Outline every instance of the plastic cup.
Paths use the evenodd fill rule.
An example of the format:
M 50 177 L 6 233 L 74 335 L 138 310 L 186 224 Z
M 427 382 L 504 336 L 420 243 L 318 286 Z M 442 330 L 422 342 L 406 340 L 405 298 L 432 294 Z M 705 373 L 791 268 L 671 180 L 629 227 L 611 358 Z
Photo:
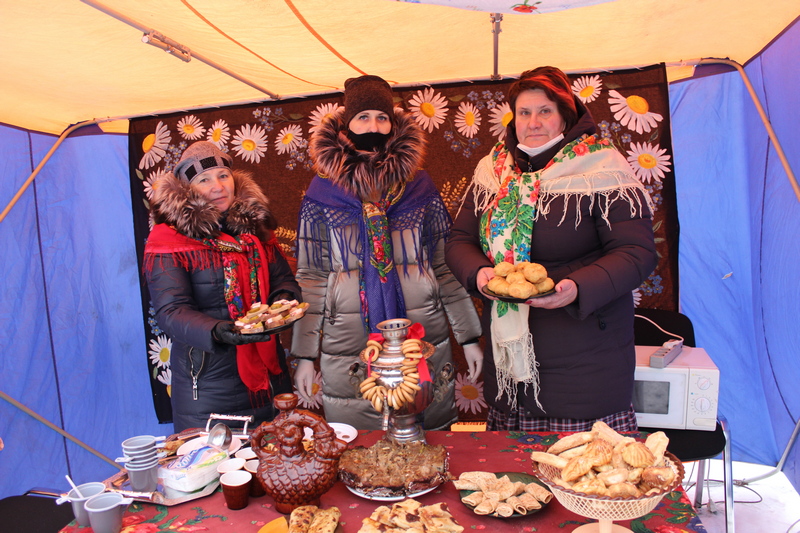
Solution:
M 85 527 L 90 525 L 89 516 L 84 507 L 85 502 L 92 497 L 105 491 L 106 487 L 102 482 L 91 482 L 78 485 L 78 488 L 83 497 L 79 497 L 77 493 L 74 489 L 70 490 L 66 497 L 71 503 L 74 515 L 78 526 Z
M 158 473 L 159 465 L 157 460 L 152 464 L 139 467 L 131 466 L 129 463 L 126 467 L 131 490 L 138 492 L 152 492 L 157 489 L 158 481 Z
M 237 470 L 224 473 L 220 478 L 220 483 L 223 489 L 223 494 L 227 505 L 230 510 L 237 510 L 245 508 L 249 504 L 250 483 L 252 479 L 252 473 L 242 470 Z
M 162 442 L 167 438 L 163 436 L 157 437 L 149 435 L 144 435 L 140 436 L 132 437 L 122 442 L 122 448 L 125 453 L 125 455 L 130 456 L 130 454 L 140 452 L 145 452 L 155 448 L 158 442 L 164 443 Z
M 119 533 L 122 526 L 122 518 L 125 510 L 132 501 L 130 498 L 126 498 L 120 494 L 115 492 L 109 492 L 96 495 L 88 499 L 84 504 L 84 508 L 88 514 L 91 527 L 94 533 Z

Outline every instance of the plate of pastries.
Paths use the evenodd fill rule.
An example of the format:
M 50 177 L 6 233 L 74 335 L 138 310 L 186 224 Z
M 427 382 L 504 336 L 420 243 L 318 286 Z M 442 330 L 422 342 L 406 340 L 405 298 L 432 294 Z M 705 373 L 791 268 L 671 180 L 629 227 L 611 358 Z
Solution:
M 293 300 L 279 299 L 269 305 L 258 302 L 253 303 L 249 310 L 235 321 L 235 330 L 242 334 L 271 333 L 277 333 L 286 329 L 296 321 L 303 317 L 310 304 Z
M 494 269 L 495 275 L 482 290 L 487 294 L 509 303 L 522 303 L 532 299 L 553 294 L 555 285 L 553 280 L 549 277 L 546 269 L 541 264 L 524 261 L 513 264 L 505 261 L 495 264 Z

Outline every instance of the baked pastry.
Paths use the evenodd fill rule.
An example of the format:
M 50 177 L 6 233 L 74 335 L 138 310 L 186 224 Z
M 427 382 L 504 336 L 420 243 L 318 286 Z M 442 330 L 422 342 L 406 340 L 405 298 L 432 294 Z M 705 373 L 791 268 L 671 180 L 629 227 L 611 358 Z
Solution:
M 368 496 L 379 497 L 388 497 L 407 496 L 436 486 L 449 479 L 447 474 L 448 460 L 446 449 L 440 445 L 429 445 L 421 442 L 399 443 L 387 440 L 380 440 L 368 448 L 358 446 L 345 451 L 339 461 L 339 478 L 347 486 Z

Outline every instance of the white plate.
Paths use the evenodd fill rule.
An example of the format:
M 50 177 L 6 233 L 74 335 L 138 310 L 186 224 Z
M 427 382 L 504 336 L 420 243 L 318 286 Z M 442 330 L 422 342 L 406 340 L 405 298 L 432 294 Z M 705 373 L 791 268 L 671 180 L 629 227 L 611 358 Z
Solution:
M 207 434 L 206 434 L 186 442 L 178 448 L 177 455 L 184 455 L 194 450 L 201 448 L 207 444 Z M 242 446 L 242 442 L 240 438 L 236 436 L 232 436 L 232 440 L 228 450 L 228 454 L 231 455 L 235 454 Z
M 358 434 L 357 430 L 353 426 L 346 424 L 332 422 L 328 424 L 334 431 L 337 438 L 348 443 L 354 440 Z M 313 430 L 308 427 L 304 427 L 304 440 L 313 440 Z
M 407 498 L 412 498 L 426 494 L 434 490 L 437 486 L 431 488 L 401 496 L 371 496 L 359 491 L 358 490 L 346 485 L 346 486 L 353 494 L 366 499 L 377 501 L 384 501 L 388 502 L 405 500 Z

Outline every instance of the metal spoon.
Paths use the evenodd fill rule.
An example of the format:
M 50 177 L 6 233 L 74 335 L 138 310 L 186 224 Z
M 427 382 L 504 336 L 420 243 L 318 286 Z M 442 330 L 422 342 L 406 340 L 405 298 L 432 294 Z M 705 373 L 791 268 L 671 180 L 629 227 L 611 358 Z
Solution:
M 208 445 L 220 451 L 223 451 L 227 453 L 229 447 L 232 440 L 232 433 L 229 427 L 223 423 L 217 423 L 209 432 L 206 441 Z

